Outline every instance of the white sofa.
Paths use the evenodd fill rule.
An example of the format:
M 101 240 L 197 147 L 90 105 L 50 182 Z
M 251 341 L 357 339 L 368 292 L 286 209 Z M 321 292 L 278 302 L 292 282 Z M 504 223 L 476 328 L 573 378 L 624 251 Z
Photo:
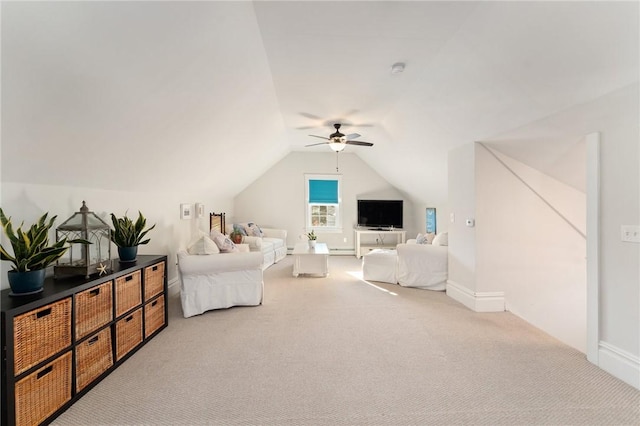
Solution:
M 287 253 L 286 239 L 287 237 L 287 230 L 272 228 L 260 228 L 263 233 L 263 237 L 251 236 L 244 236 L 242 242 L 244 244 L 248 244 L 250 251 L 255 252 L 262 252 L 264 259 L 263 270 L 285 258 Z M 226 227 L 227 234 L 230 234 L 233 230 L 233 224 L 227 224 Z
M 177 252 L 178 269 L 181 286 L 180 291 L 183 314 L 185 318 L 201 314 L 209 310 L 227 308 L 234 306 L 252 306 L 261 305 L 263 298 L 263 257 L 261 252 L 245 252 L 192 255 L 184 250 Z

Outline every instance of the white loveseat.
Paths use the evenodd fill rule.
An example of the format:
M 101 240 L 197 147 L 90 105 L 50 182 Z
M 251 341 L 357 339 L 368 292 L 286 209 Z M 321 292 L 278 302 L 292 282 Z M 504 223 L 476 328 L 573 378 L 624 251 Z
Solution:
M 249 235 L 243 236 L 242 244 L 248 244 L 250 251 L 255 252 L 262 252 L 264 260 L 263 270 L 285 258 L 287 253 L 287 247 L 286 242 L 287 234 L 287 230 L 272 228 L 259 228 L 262 232 L 262 236 Z M 226 227 L 227 234 L 230 234 L 234 228 L 234 224 L 227 224 Z
M 201 314 L 209 310 L 227 308 L 234 306 L 250 306 L 261 305 L 263 298 L 263 257 L 261 252 L 243 252 L 208 254 L 189 254 L 185 249 L 177 252 L 178 268 L 181 286 L 180 291 L 183 314 L 185 318 Z

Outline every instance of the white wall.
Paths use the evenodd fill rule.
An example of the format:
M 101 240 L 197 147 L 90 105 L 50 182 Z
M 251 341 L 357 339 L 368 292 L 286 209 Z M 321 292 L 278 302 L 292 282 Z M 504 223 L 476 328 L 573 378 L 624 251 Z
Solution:
M 167 272 L 169 282 L 174 283 L 177 278 L 176 259 L 175 255 L 178 249 L 187 245 L 198 229 L 208 230 L 208 213 L 214 206 L 216 210 L 224 210 L 232 212 L 232 201 L 185 192 L 177 193 L 161 192 L 126 192 L 77 187 L 66 187 L 2 182 L 1 204 L 4 211 L 18 224 L 23 221 L 27 226 L 46 212 L 51 216 L 58 215 L 54 228 L 61 224 L 81 207 L 82 201 L 86 201 L 88 207 L 106 222 L 111 225 L 110 213 L 120 216 L 126 213 L 130 217 L 136 218 L 139 210 L 146 218 L 149 225 L 156 224 L 156 228 L 147 235 L 151 240 L 148 245 L 139 246 L 139 254 L 166 254 L 168 258 Z M 201 202 L 205 204 L 205 217 L 201 219 L 180 220 L 180 204 Z M 0 285 L 2 289 L 9 288 L 5 273 L 11 268 L 9 262 L 1 262 Z M 117 258 L 117 248 L 113 244 L 111 258 Z M 6 247 L 8 242 L 3 234 L 1 243 Z M 55 232 L 51 233 L 50 239 L 55 240 Z
M 599 364 L 607 370 L 640 389 L 640 244 L 621 241 L 621 225 L 640 225 L 640 134 L 638 119 L 640 112 L 638 90 L 638 85 L 630 88 L 633 98 L 633 103 L 621 113 L 611 115 L 605 124 L 601 133 L 600 228 L 600 349 Z
M 415 209 L 410 201 L 367 165 L 356 155 L 344 152 L 339 154 L 339 172 L 336 172 L 336 154 L 331 152 L 324 153 L 312 152 L 292 152 L 240 193 L 235 199 L 234 209 L 237 217 L 229 217 L 227 221 L 253 221 L 262 226 L 287 229 L 288 233 L 287 247 L 292 248 L 304 233 L 305 223 L 305 198 L 304 177 L 305 173 L 322 174 L 331 174 L 338 173 L 342 175 L 342 233 L 324 233 L 319 235 L 319 241 L 327 243 L 330 249 L 354 250 L 354 230 L 357 220 L 357 199 L 362 198 L 391 199 L 404 199 L 404 214 L 403 223 L 408 237 L 415 237 L 419 230 L 413 226 Z
M 512 171 L 532 187 L 533 192 L 481 145 L 476 144 L 476 190 L 477 210 L 476 257 L 477 261 L 476 289 L 481 292 L 500 291 L 504 293 L 507 309 L 560 340 L 581 351 L 586 353 L 586 241 L 585 237 L 586 203 L 585 194 L 513 159 L 499 153 L 495 153 Z M 568 219 L 579 231 L 568 224 L 562 216 Z M 553 206 L 549 207 L 536 193 Z
M 567 109 L 493 139 L 490 145 L 494 146 L 511 141 L 525 145 L 543 141 L 549 146 L 549 141 L 578 141 L 582 136 L 595 132 L 600 132 L 600 224 L 598 315 L 599 321 L 597 357 L 592 361 L 602 368 L 635 387 L 640 389 L 640 244 L 621 242 L 621 225 L 638 225 L 640 221 L 640 130 L 638 126 L 640 86 L 633 84 L 594 101 Z M 503 263 L 499 272 L 509 274 L 512 267 L 518 268 L 523 273 L 512 279 L 527 281 L 527 273 L 520 259 Z M 466 191 L 466 187 L 450 182 L 451 212 L 459 210 L 456 191 Z M 462 168 L 466 159 L 453 149 L 450 154 L 450 167 Z M 477 297 L 476 288 L 460 286 L 467 293 L 457 292 L 458 300 Z M 535 229 L 530 235 L 540 245 L 547 244 L 546 232 Z M 460 252 L 454 226 L 450 227 L 450 251 Z M 568 258 L 575 272 L 579 258 L 584 252 L 582 248 L 575 248 L 575 259 Z M 482 212 L 477 211 L 476 242 L 484 220 Z M 555 249 L 568 256 L 572 242 L 565 242 Z M 529 233 L 529 228 L 519 228 L 518 220 L 503 224 Z M 450 277 L 461 276 L 454 262 L 450 267 Z M 481 286 L 488 289 L 495 287 L 493 282 L 488 281 Z M 470 244 L 472 236 L 466 235 L 461 244 Z M 561 322 L 567 321 L 555 313 L 555 317 Z M 565 308 L 551 306 L 548 311 Z M 480 259 L 475 267 L 480 271 Z M 512 305 L 512 309 L 520 309 L 519 305 Z M 494 209 L 489 203 L 484 208 Z M 552 161 L 560 161 L 558 155 Z M 562 269 L 564 265 L 557 265 L 557 269 Z M 495 184 L 502 183 L 498 177 Z M 499 194 L 504 198 L 511 195 Z M 532 266 L 531 273 L 537 273 Z M 530 207 L 534 201 L 528 200 Z M 503 226 L 499 224 L 497 231 Z
M 416 233 L 408 234 L 406 238 L 415 238 L 418 233 L 426 233 L 426 208 L 436 208 L 436 230 L 438 234 L 448 231 L 449 223 L 449 203 L 439 203 L 434 201 L 429 204 L 413 204 L 413 223 L 405 226 L 405 228 L 416 230 Z
M 475 144 L 468 144 L 450 151 L 448 163 L 449 204 L 455 221 L 451 222 L 451 216 L 447 218 L 449 233 L 449 256 L 448 261 L 449 275 L 448 279 L 453 286 L 460 286 L 463 291 L 476 292 L 475 273 L 476 268 L 475 249 L 476 243 L 475 228 L 466 226 L 464 221 L 468 218 L 475 218 L 476 214 L 475 175 Z

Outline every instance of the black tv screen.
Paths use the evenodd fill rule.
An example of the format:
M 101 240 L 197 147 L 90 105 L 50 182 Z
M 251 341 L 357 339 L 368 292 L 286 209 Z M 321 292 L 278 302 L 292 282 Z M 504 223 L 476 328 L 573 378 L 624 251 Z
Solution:
M 403 228 L 403 200 L 358 200 L 357 215 L 358 226 L 372 228 Z

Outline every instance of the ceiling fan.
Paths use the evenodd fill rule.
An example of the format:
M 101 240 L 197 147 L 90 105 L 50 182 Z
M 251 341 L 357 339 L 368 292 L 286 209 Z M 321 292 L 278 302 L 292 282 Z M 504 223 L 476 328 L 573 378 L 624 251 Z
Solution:
M 340 152 L 348 145 L 373 146 L 373 143 L 361 141 L 356 141 L 352 140 L 361 136 L 357 133 L 354 133 L 346 135 L 340 132 L 341 123 L 337 123 L 333 125 L 337 132 L 331 134 L 328 138 L 326 137 L 314 135 L 309 135 L 309 136 L 323 139 L 327 140 L 324 142 L 306 145 L 306 147 L 315 146 L 324 144 L 328 144 L 330 148 L 336 152 Z

